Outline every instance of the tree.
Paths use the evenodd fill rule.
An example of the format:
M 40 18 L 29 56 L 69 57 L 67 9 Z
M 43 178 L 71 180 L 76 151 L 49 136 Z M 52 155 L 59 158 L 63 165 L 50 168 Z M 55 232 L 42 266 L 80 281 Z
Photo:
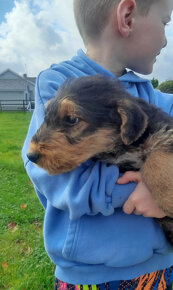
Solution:
M 151 81 L 152 84 L 154 88 L 157 88 L 159 84 L 159 81 L 157 79 L 153 78 Z
M 166 81 L 160 84 L 158 87 L 159 90 L 165 93 L 168 93 L 173 94 L 173 80 L 169 80 L 167 81 Z

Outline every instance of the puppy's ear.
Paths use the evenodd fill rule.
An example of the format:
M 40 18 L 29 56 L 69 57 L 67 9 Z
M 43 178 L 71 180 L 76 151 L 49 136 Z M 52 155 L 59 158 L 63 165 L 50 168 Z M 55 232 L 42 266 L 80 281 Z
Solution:
M 121 127 L 121 136 L 122 140 L 125 145 L 129 145 L 136 141 L 141 137 L 145 130 L 147 126 L 148 122 L 148 118 L 147 116 L 140 106 L 132 101 L 127 99 L 125 100 L 121 100 L 118 105 L 118 113 L 120 114 L 122 122 Z

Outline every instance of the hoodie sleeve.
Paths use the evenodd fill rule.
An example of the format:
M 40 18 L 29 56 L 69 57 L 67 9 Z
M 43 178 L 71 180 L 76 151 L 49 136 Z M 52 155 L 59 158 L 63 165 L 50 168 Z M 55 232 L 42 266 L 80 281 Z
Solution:
M 46 208 L 48 202 L 54 207 L 64 211 L 68 211 L 71 220 L 79 218 L 84 214 L 93 215 L 100 213 L 106 216 L 110 215 L 114 213 L 115 208 L 122 207 L 125 201 L 135 188 L 135 184 L 131 183 L 124 185 L 117 185 L 116 181 L 119 176 L 119 169 L 115 166 L 108 166 L 107 164 L 100 162 L 94 162 L 89 160 L 70 172 L 59 175 L 50 176 L 43 170 L 39 168 L 27 159 L 26 153 L 27 153 L 29 142 L 36 131 L 40 126 L 44 119 L 44 105 L 55 93 L 61 83 L 64 82 L 65 78 L 53 71 L 45 71 L 38 76 L 36 84 L 35 110 L 32 117 L 27 136 L 22 151 L 22 156 L 26 170 L 34 186 L 36 192 L 44 208 Z

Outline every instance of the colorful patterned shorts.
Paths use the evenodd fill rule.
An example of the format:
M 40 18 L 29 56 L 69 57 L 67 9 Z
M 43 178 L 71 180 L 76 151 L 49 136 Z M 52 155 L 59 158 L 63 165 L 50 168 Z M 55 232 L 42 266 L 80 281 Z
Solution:
M 157 290 L 172 289 L 173 277 L 173 266 L 168 269 L 166 269 L 162 271 L 158 271 L 138 277 L 138 278 L 130 280 L 126 280 L 116 281 L 105 283 L 97 285 L 74 285 L 65 283 L 57 279 L 55 279 L 55 290 L 108 290 Z

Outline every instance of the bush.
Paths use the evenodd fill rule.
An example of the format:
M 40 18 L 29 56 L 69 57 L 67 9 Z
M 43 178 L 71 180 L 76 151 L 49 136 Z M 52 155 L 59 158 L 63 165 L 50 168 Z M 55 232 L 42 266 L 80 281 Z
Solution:
M 167 81 L 166 81 L 159 85 L 158 88 L 159 90 L 165 93 L 168 93 L 173 94 L 173 80 L 169 80 Z

